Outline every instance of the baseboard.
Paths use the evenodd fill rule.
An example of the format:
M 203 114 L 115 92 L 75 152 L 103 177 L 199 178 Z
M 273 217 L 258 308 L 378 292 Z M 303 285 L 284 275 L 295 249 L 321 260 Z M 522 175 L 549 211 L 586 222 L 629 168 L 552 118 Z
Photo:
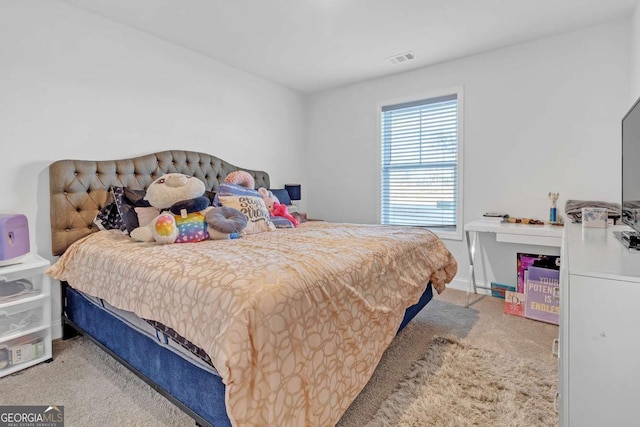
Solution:
M 58 339 L 62 337 L 62 326 L 60 318 L 59 320 L 52 322 L 51 329 L 52 339 Z
M 471 289 L 470 288 L 468 279 L 456 278 L 452 282 L 447 285 L 447 288 L 458 290 L 466 292 Z M 488 289 L 477 289 L 477 294 L 484 295 L 491 295 L 491 291 Z M 482 282 L 476 281 L 477 286 L 490 287 L 490 283 L 488 284 Z

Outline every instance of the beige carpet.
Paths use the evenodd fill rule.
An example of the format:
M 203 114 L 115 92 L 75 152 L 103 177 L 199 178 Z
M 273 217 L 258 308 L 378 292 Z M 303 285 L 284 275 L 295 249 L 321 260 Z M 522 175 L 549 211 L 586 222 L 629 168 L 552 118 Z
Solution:
M 367 427 L 389 427 L 393 426 L 416 427 L 439 426 L 550 426 L 559 424 L 553 406 L 554 398 L 557 388 L 557 376 L 554 370 L 533 360 L 503 355 L 469 346 L 454 338 L 437 337 L 430 343 L 425 355 L 414 364 L 408 375 L 398 386 L 392 395 L 384 401 L 377 413 Z
M 82 338 L 66 341 L 54 341 L 54 362 L 41 364 L 4 378 L 0 378 L 0 405 L 65 405 L 66 427 L 83 426 L 192 426 L 194 422 L 173 405 L 95 346 Z M 394 340 L 384 355 L 372 378 L 338 424 L 341 427 L 361 427 L 370 422 L 383 403 L 391 396 L 398 385 L 411 372 L 413 364 L 429 353 L 429 345 L 436 336 L 456 337 L 476 349 L 499 353 L 506 357 L 523 359 L 549 369 L 549 375 L 555 375 L 558 360 L 550 353 L 552 339 L 559 333 L 557 326 L 503 314 L 503 300 L 491 297 L 474 296 L 470 307 L 465 309 L 466 293 L 449 289 L 442 294 L 438 295 Z M 547 381 L 546 374 L 539 374 Z
M 65 414 L 65 427 L 118 427 L 155 427 L 194 426 L 193 420 L 114 359 L 84 337 L 77 337 L 67 341 L 54 340 L 54 362 L 40 364 L 4 378 L 0 379 L 0 405 L 63 405 Z

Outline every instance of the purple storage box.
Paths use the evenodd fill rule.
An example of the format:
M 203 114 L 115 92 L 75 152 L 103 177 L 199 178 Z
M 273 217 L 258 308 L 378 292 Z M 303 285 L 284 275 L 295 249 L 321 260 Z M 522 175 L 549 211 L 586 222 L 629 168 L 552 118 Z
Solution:
M 21 262 L 23 256 L 27 254 L 30 250 L 28 221 L 26 216 L 21 214 L 0 214 L 0 266 Z

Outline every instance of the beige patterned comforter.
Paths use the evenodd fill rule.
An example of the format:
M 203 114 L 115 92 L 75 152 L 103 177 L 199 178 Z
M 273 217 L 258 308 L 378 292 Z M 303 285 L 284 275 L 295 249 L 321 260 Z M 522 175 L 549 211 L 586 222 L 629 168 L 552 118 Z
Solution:
M 226 385 L 227 412 L 233 426 L 332 426 L 337 422 L 367 382 L 385 350 L 395 335 L 407 307 L 416 303 L 430 279 L 438 293 L 456 275 L 457 262 L 438 238 L 427 230 L 418 228 L 308 222 L 295 229 L 278 230 L 231 240 L 165 245 L 135 242 L 127 237 L 107 231 L 95 233 L 73 244 L 48 272 L 54 278 L 65 281 L 78 290 L 104 299 L 119 308 L 132 311 L 144 318 L 154 319 L 172 328 L 208 353 Z

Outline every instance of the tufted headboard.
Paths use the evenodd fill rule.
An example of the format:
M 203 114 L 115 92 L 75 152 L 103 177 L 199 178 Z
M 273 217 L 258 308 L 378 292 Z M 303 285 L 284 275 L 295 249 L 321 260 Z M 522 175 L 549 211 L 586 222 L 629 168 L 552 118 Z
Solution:
M 269 175 L 265 172 L 240 168 L 209 154 L 178 150 L 170 150 L 128 159 L 99 161 L 77 160 L 62 160 L 52 163 L 49 167 L 51 205 L 50 210 L 52 241 L 52 252 L 54 256 L 61 255 L 73 242 L 99 230 L 93 222 L 96 215 L 106 202 L 110 186 L 120 186 L 135 189 L 145 189 L 156 179 L 166 173 L 182 173 L 197 177 L 203 181 L 207 190 L 217 190 L 218 186 L 231 171 L 244 170 L 255 176 L 256 188 L 261 187 L 270 188 Z

